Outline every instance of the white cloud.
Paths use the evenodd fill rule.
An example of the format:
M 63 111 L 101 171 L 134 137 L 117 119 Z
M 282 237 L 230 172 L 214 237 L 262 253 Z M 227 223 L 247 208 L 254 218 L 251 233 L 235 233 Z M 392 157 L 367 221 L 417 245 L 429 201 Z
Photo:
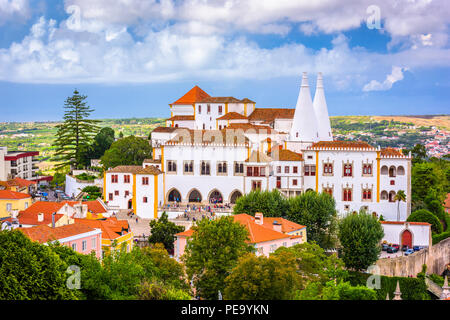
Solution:
M 405 68 L 394 66 L 393 65 L 391 74 L 387 75 L 385 80 L 381 83 L 375 80 L 370 81 L 370 82 L 363 87 L 363 91 L 367 92 L 372 91 L 383 91 L 391 89 L 394 83 L 403 79 L 404 77 L 403 72 L 408 70 L 408 68 L 404 67 Z
M 26 18 L 30 15 L 30 10 L 28 0 L 0 0 L 0 25 L 1 25 L 13 19 L 22 18 Z

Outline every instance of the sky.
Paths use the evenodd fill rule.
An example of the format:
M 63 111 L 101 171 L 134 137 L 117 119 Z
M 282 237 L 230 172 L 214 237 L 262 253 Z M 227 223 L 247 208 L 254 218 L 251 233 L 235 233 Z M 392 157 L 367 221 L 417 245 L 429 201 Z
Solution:
M 64 101 L 75 89 L 88 96 L 87 101 L 94 110 L 92 118 L 170 117 L 169 105 L 197 84 L 211 96 L 247 97 L 256 102 L 257 107 L 295 107 L 299 90 L 302 72 L 308 72 L 312 96 L 318 71 L 323 73 L 326 97 L 330 115 L 396 115 L 449 114 L 450 90 L 450 52 L 449 43 L 450 1 L 443 0 L 185 0 L 0 0 L 0 121 L 54 121 L 62 119 Z

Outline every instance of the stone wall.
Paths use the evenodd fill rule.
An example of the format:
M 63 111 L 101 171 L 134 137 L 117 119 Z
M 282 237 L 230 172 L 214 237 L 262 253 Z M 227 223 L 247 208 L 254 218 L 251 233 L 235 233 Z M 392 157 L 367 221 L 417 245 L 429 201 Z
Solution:
M 380 269 L 380 274 L 387 276 L 399 276 L 406 277 L 411 276 L 415 277 L 422 269 L 423 264 L 427 264 L 427 273 L 442 274 L 446 264 L 450 263 L 450 237 L 429 248 L 423 249 L 408 256 L 402 256 L 394 258 L 386 258 L 380 259 L 375 263 Z

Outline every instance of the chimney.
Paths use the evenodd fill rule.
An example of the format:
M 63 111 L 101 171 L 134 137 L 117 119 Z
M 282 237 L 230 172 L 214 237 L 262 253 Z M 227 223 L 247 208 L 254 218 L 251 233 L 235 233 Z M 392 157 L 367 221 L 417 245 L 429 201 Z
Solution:
M 52 228 L 55 228 L 55 216 L 56 212 L 52 213 Z
M 255 212 L 255 223 L 261 225 L 263 224 L 263 213 L 261 213 L 257 212 L 256 214 Z
M 81 208 L 82 213 L 82 217 L 85 218 L 87 217 L 88 207 L 88 205 L 87 204 L 83 204 Z
M 38 213 L 38 222 L 43 222 L 44 220 L 44 214 L 42 213 Z
M 333 140 L 328 111 L 324 91 L 322 74 L 323 73 L 319 72 L 317 77 L 316 90 L 314 97 L 313 106 L 317 121 L 317 127 L 319 135 L 319 141 L 331 141 Z
M 278 232 L 282 233 L 282 225 L 275 220 L 274 219 L 273 226 L 273 230 Z

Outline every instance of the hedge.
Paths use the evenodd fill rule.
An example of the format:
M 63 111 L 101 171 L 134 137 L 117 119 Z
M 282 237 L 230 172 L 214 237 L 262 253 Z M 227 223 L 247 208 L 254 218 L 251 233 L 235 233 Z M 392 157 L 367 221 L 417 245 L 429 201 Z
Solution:
M 381 289 L 375 289 L 377 296 L 377 300 L 386 300 L 387 293 L 389 293 L 389 297 L 391 300 L 394 296 L 394 292 L 398 281 L 400 286 L 401 296 L 402 300 L 430 300 L 431 298 L 429 293 L 428 293 L 426 285 L 423 279 L 417 278 L 397 277 L 393 277 L 381 276 Z M 345 281 L 349 281 L 352 286 L 362 285 L 366 287 L 367 279 L 370 275 L 370 274 L 361 273 L 353 271 L 349 271 Z
M 435 235 L 432 236 L 432 241 L 433 245 L 434 245 L 445 239 L 450 237 L 450 231 L 448 231 Z
M 441 222 L 434 214 L 429 211 L 424 209 L 420 209 L 420 210 L 415 211 L 408 217 L 407 221 L 410 222 L 426 222 L 431 224 L 433 233 L 438 234 L 442 233 L 443 231 L 443 227 Z

